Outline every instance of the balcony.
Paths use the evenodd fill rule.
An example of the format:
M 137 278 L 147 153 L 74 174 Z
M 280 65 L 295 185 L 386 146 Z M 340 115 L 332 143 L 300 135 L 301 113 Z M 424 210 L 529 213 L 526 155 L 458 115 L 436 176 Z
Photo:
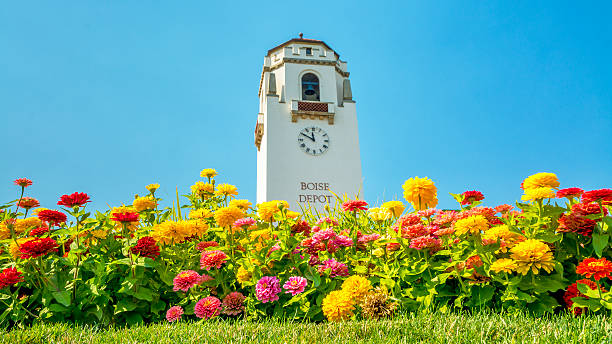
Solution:
M 291 118 L 292 122 L 297 122 L 299 118 L 304 119 L 323 120 L 327 120 L 330 125 L 334 125 L 335 108 L 333 103 L 312 101 L 292 100 L 291 103 Z

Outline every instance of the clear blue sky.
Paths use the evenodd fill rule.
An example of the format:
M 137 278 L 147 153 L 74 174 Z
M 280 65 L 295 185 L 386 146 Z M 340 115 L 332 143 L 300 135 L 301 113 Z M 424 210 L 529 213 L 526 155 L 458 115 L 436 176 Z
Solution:
M 61 194 L 79 191 L 92 195 L 94 209 L 131 201 L 134 194 L 146 194 L 145 185 L 156 181 L 162 185 L 158 195 L 172 199 L 176 185 L 183 194 L 197 178 L 201 169 L 214 166 L 220 173 L 219 181 L 237 184 L 242 197 L 254 200 L 256 185 L 256 150 L 252 140 L 258 105 L 257 93 L 263 58 L 268 49 L 304 32 L 304 37 L 324 40 L 348 62 L 357 109 L 366 201 L 373 203 L 401 196 L 403 180 L 413 176 L 428 176 L 437 183 L 441 208 L 455 206 L 448 193 L 476 189 L 487 195 L 486 204 L 512 203 L 521 197 L 520 183 L 524 177 L 540 171 L 556 172 L 563 187 L 581 186 L 586 189 L 612 187 L 612 8 L 609 3 L 485 1 L 360 2 L 300 1 L 289 2 L 129 1 L 5 1 L 0 10 L 0 107 L 3 153 L 0 171 L 0 201 L 16 199 L 18 188 L 11 184 L 16 177 L 28 177 L 34 181 L 29 194 L 38 198 L 45 207 L 53 207 Z

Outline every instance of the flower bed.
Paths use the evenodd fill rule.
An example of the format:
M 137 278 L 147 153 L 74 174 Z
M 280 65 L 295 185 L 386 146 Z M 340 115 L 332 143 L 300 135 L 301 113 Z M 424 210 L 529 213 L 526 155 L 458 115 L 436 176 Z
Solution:
M 390 201 L 372 209 L 364 200 L 339 200 L 322 214 L 313 209 L 299 213 L 291 210 L 286 201 L 271 201 L 254 206 L 247 200 L 238 199 L 236 186 L 216 183 L 216 171 L 208 168 L 200 173 L 203 180 L 195 183 L 183 202 L 178 196 L 172 208 L 161 209 L 155 193 L 159 184 L 147 185 L 148 195 L 103 213 L 90 214 L 85 208 L 91 197 L 83 192 L 60 196 L 57 209 L 40 209 L 38 200 L 23 195 L 32 182 L 24 178 L 15 181 L 21 192 L 19 199 L 0 208 L 1 263 L 0 284 L 0 320 L 2 324 L 69 321 L 83 323 L 116 324 L 180 320 L 242 317 L 253 319 L 266 317 L 335 321 L 356 318 L 377 319 L 391 317 L 399 310 L 409 311 L 435 308 L 441 312 L 485 308 L 495 311 L 527 311 L 539 314 L 569 310 L 575 315 L 612 309 L 610 232 L 612 227 L 612 190 L 559 189 L 560 184 L 553 173 L 538 173 L 522 181 L 523 202 L 493 208 L 481 206 L 484 195 L 477 190 L 452 195 L 458 201 L 457 210 L 437 210 L 437 190 L 431 179 L 414 177 L 403 185 L 406 202 Z

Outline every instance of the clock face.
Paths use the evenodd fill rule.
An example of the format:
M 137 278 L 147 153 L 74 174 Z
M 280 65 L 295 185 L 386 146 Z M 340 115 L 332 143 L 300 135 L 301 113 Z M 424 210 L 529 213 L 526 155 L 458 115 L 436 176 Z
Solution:
M 327 133 L 321 128 L 312 126 L 313 127 L 307 127 L 301 130 L 298 135 L 298 144 L 302 151 L 308 154 L 316 156 L 324 153 L 328 150 L 329 146 L 330 139 Z

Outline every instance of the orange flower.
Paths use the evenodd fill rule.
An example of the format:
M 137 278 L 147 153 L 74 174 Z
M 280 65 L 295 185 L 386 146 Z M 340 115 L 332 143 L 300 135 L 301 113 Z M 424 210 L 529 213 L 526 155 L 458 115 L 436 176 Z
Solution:
M 588 278 L 592 277 L 597 281 L 603 278 L 611 278 L 612 274 L 612 263 L 605 258 L 596 259 L 594 258 L 587 258 L 579 263 L 576 269 L 576 273 L 584 276 Z

